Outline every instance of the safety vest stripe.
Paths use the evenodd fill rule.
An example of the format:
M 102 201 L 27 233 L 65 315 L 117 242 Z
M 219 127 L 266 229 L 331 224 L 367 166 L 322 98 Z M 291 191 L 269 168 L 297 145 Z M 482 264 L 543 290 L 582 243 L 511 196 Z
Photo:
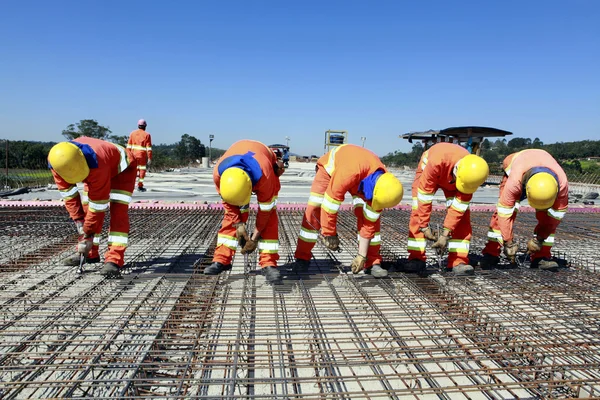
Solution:
M 126 234 L 118 234 L 111 232 L 108 237 L 108 244 L 111 245 L 116 245 L 127 246 L 128 244 L 128 235 Z
M 258 248 L 259 252 L 275 253 L 278 252 L 279 247 L 279 243 L 278 240 L 259 240 L 258 244 Z
M 361 207 L 365 204 L 364 200 L 359 197 L 355 196 L 353 196 L 352 205 L 353 203 L 353 209 L 357 207 Z
M 430 203 L 433 201 L 434 197 L 434 193 L 429 193 L 425 192 L 420 189 L 418 189 L 417 198 L 420 202 L 425 203 Z
M 408 246 L 408 250 L 420 251 L 424 252 L 426 247 L 426 239 L 424 238 L 408 238 L 408 243 L 407 241 Z
M 414 210 L 418 209 L 418 202 L 417 197 L 413 197 L 412 200 L 412 209 Z
M 112 191 L 111 190 L 110 197 L 110 201 L 114 202 L 118 202 L 124 204 L 128 204 L 132 201 L 132 196 L 124 193 L 120 193 Z
M 121 146 L 113 143 L 113 145 L 115 145 L 118 150 L 120 154 L 119 169 L 118 168 L 119 173 L 125 170 L 127 167 L 129 163 L 127 157 L 125 149 Z
M 139 165 L 138 164 L 137 169 L 142 170 L 147 170 L 147 167 L 144 165 Z
M 552 208 L 549 208 L 548 211 L 548 215 L 549 215 L 555 219 L 559 220 L 559 221 L 563 219 L 566 213 L 566 210 L 568 209 L 556 210 Z
M 421 169 L 423 170 L 427 164 L 428 162 L 428 151 L 425 151 L 422 156 L 421 161 L 422 162 Z
M 300 239 L 307 242 L 316 242 L 318 238 L 318 232 L 315 230 L 309 230 L 302 227 L 301 227 L 299 235 Z
M 374 235 L 374 236 L 370 241 L 370 246 L 376 245 L 380 245 L 381 243 L 381 239 L 380 232 L 376 232 Z M 361 237 L 359 233 L 357 236 L 357 241 L 361 241 L 360 240 Z
M 311 192 L 308 200 L 308 204 L 311 205 L 315 206 L 319 206 L 322 204 L 324 195 L 312 192 Z
M 330 151 L 330 153 L 327 162 L 324 167 L 327 173 L 331 176 L 335 169 L 335 155 L 339 149 L 345 146 L 346 145 L 342 145 L 338 147 L 337 147 Z
M 270 211 L 276 206 L 277 202 L 277 196 L 274 196 L 270 202 L 262 203 L 259 202 L 259 207 L 260 211 L 266 212 Z
M 91 199 L 88 203 L 89 209 L 90 211 L 95 212 L 105 212 L 109 207 L 109 200 L 97 201 L 91 201 Z
M 329 195 L 325 194 L 324 200 L 322 204 L 322 206 L 325 210 L 331 214 L 333 214 L 337 213 L 339 209 L 342 202 L 343 201 L 338 201 L 330 197 Z
M 463 202 L 456 198 L 454 198 L 451 204 L 452 208 L 453 208 L 460 212 L 465 212 L 469 207 L 469 202 Z
M 379 218 L 380 214 L 372 209 L 368 204 L 364 204 L 363 210 L 363 214 L 365 218 L 372 222 L 376 222 Z
M 503 243 L 503 239 L 500 231 L 498 230 L 496 230 L 490 229 L 487 233 L 488 240 L 497 242 L 501 244 Z
M 100 237 L 99 235 L 95 235 L 93 239 L 93 244 L 95 245 L 99 245 L 100 243 Z
M 448 244 L 448 252 L 453 252 L 468 253 L 469 251 L 470 245 L 470 241 L 468 240 L 455 239 L 451 239 Z
M 76 185 L 74 185 L 69 188 L 64 190 L 59 190 L 61 197 L 66 199 L 69 198 L 75 198 L 78 193 L 78 189 Z
M 508 207 L 498 203 L 497 205 L 497 209 L 498 215 L 502 217 L 509 218 L 513 215 L 514 212 L 516 207 Z
M 224 245 L 229 248 L 235 250 L 237 247 L 238 242 L 237 241 L 234 237 L 226 235 L 218 234 L 217 245 L 217 247 L 221 245 Z
M 82 204 L 87 205 L 89 202 L 88 192 L 86 191 L 84 191 L 81 196 L 81 198 Z
M 555 236 L 556 235 L 552 234 L 551 235 L 547 237 L 544 241 L 542 245 L 544 246 L 548 246 L 552 247 L 555 241 Z
M 129 149 L 136 150 L 140 150 L 145 151 L 147 148 L 148 147 L 137 145 L 132 144 L 127 146 Z
M 147 146 L 146 149 L 146 151 L 152 151 L 152 147 L 151 146 Z

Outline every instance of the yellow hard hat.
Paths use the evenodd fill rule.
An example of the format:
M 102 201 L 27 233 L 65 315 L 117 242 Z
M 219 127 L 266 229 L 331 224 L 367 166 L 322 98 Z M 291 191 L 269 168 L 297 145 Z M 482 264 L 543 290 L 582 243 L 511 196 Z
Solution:
M 379 210 L 396 206 L 402 199 L 403 195 L 403 187 L 400 181 L 391 173 L 388 172 L 381 175 L 376 182 L 373 192 L 372 206 L 374 210 Z
M 555 178 L 550 173 L 544 172 L 535 173 L 527 182 L 526 187 L 526 192 L 528 200 L 530 206 L 537 210 L 545 210 L 551 207 L 555 202 L 558 192 L 558 184 Z
M 252 183 L 248 174 L 242 169 L 236 167 L 232 167 L 225 170 L 221 176 L 220 187 L 221 197 L 226 203 L 237 206 L 243 206 L 249 204 L 252 190 Z
M 461 159 L 458 163 L 456 171 L 456 187 L 459 192 L 466 194 L 472 194 L 484 183 L 488 176 L 489 172 L 489 168 L 487 162 L 482 158 L 473 154 L 469 154 Z
M 74 144 L 69 142 L 60 142 L 52 147 L 48 155 L 48 161 L 57 174 L 67 182 L 73 184 L 80 182 L 86 179 L 89 174 L 89 168 L 82 150 Z

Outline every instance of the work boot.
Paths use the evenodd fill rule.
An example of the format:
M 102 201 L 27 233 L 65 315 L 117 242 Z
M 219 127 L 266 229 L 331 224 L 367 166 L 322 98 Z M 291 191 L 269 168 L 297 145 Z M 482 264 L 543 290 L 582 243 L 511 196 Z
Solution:
M 119 278 L 121 275 L 120 269 L 117 264 L 110 262 L 106 262 L 100 271 L 100 274 L 106 277 L 107 278 Z
M 388 271 L 384 269 L 379 264 L 375 264 L 370 268 L 366 269 L 365 272 L 371 274 L 373 277 L 378 278 L 383 278 L 388 276 Z
M 474 275 L 474 269 L 471 265 L 465 264 L 460 264 L 455 266 L 450 269 L 455 276 L 461 276 Z
M 226 270 L 227 270 L 231 269 L 231 265 L 225 265 L 221 263 L 217 262 L 213 262 L 210 266 L 205 268 L 204 270 L 204 274 L 207 275 L 217 275 Z
M 76 253 L 72 255 L 67 257 L 62 260 L 62 264 L 66 266 L 79 266 L 80 264 L 80 253 Z M 99 256 L 91 258 L 85 257 L 84 258 L 84 264 L 89 264 L 96 263 L 100 262 L 100 258 Z
M 559 266 L 557 262 L 551 259 L 545 258 L 537 258 L 531 262 L 531 268 L 539 268 L 540 270 L 553 271 L 558 270 Z
M 493 256 L 489 254 L 484 254 L 482 258 L 481 260 L 480 258 L 479 264 L 482 269 L 487 270 L 493 269 L 497 267 L 499 263 L 499 256 Z
M 292 272 L 297 273 L 301 273 L 308 272 L 309 268 L 310 260 L 297 259 L 296 260 L 292 265 Z
M 426 269 L 426 265 L 425 261 L 417 259 L 411 259 L 403 266 L 403 270 L 406 272 L 411 273 L 418 273 L 423 271 Z
M 143 187 L 138 187 L 138 191 L 142 192 L 146 192 L 146 189 Z
M 279 282 L 281 278 L 280 273 L 277 267 L 272 266 L 269 266 L 262 268 L 263 275 L 265 276 L 266 280 L 270 283 L 274 283 Z

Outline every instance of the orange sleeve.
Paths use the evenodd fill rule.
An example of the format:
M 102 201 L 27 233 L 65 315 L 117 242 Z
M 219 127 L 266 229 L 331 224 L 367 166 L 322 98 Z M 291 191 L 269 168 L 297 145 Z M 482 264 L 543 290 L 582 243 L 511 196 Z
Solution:
M 543 219 L 543 223 L 539 224 L 537 235 L 543 239 L 547 238 L 551 233 L 555 231 L 566 214 L 568 207 L 568 191 L 564 191 L 563 195 L 559 194 L 559 195 L 550 209 L 541 212 L 545 213 L 547 217 Z
M 147 155 L 148 159 L 152 160 L 152 145 L 151 136 L 149 133 L 147 136 L 147 140 L 146 147 Z
M 416 211 L 419 228 L 426 228 L 429 224 L 431 215 L 433 198 L 438 188 L 436 179 L 437 173 L 437 168 L 433 165 L 430 164 L 425 167 L 420 176 L 417 192 L 417 207 Z
M 359 233 L 361 237 L 368 239 L 373 239 L 375 235 L 376 231 L 376 223 L 380 217 L 380 212 L 378 212 L 372 208 L 372 201 L 366 201 L 366 205 L 363 206 L 363 223 Z
M 77 186 L 69 183 L 65 181 L 52 169 L 51 171 L 53 175 L 55 182 L 63 200 L 64 200 L 66 208 L 69 213 L 70 217 L 75 221 L 82 220 L 85 218 L 85 213 L 81 201 L 80 195 Z
M 332 174 L 330 181 L 326 190 L 321 208 L 321 214 L 320 218 L 322 235 L 327 236 L 334 236 L 337 232 L 337 218 L 339 209 L 344 199 L 346 192 L 355 185 L 358 177 L 355 173 L 348 172 L 344 169 L 336 168 Z
M 454 231 L 461 220 L 464 216 L 469 207 L 473 194 L 466 194 L 456 191 L 453 199 L 448 209 L 444 222 L 443 227 L 451 231 Z

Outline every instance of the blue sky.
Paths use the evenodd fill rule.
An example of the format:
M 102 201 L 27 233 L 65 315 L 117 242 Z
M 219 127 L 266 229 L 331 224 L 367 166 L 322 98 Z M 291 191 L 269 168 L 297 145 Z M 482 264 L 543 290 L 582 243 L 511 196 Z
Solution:
M 600 1 L 592 1 L 345 1 L 65 1 L 2 1 L 0 8 L 0 138 L 59 141 L 66 125 L 91 117 L 118 134 L 129 134 L 139 117 L 147 119 L 154 143 L 174 143 L 186 132 L 206 142 L 210 133 L 215 134 L 214 146 L 225 148 L 238 139 L 249 138 L 269 143 L 282 142 L 289 135 L 293 152 L 322 155 L 324 131 L 328 129 L 348 129 L 350 142 L 359 144 L 361 135 L 367 137 L 366 146 L 381 156 L 393 150 L 408 150 L 411 146 L 397 137 L 400 133 L 462 125 L 485 125 L 513 131 L 516 135 L 550 142 L 600 138 Z

